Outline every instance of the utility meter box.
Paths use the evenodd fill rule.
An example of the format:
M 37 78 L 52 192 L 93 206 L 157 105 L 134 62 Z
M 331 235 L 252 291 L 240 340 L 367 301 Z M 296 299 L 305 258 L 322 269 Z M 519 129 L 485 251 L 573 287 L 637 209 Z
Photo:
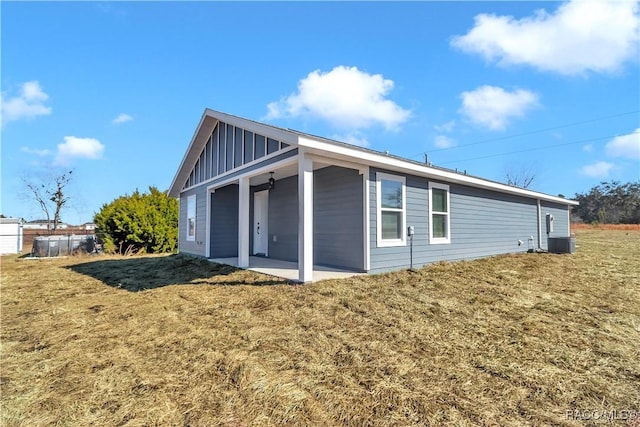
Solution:
M 554 229 L 553 228 L 553 224 L 554 218 L 552 214 L 548 213 L 546 213 L 546 233 L 548 234 L 553 233 Z

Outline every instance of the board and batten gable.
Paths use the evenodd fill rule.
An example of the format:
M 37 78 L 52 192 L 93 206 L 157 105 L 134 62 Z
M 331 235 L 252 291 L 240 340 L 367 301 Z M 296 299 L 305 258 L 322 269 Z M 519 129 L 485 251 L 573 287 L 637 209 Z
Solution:
M 370 274 L 410 267 L 410 238 L 406 239 L 406 245 L 387 247 L 379 247 L 377 241 L 377 185 L 376 178 L 378 172 L 404 177 L 406 182 L 406 223 L 403 227 L 413 226 L 415 231 L 413 238 L 413 264 L 417 267 L 437 261 L 451 261 L 527 251 L 530 237 L 534 237 L 534 245 L 538 247 L 538 219 L 537 200 L 531 198 L 461 185 L 378 169 L 371 168 L 369 189 L 370 203 L 369 211 L 370 219 Z M 450 243 L 436 244 L 429 244 L 429 229 L 430 225 L 429 210 L 429 182 L 449 185 L 449 195 Z M 566 206 L 542 203 L 543 216 L 545 208 L 552 209 L 557 223 L 565 223 L 565 229 L 559 227 L 555 229 L 557 236 L 568 235 L 568 211 Z

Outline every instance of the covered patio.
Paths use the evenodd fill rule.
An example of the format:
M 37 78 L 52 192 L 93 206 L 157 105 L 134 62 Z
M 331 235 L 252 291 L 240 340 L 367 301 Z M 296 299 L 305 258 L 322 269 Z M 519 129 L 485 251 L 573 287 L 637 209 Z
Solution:
M 299 277 L 298 263 L 262 257 L 249 256 L 249 266 L 244 268 L 248 270 L 257 272 L 293 281 L 299 281 Z M 367 274 L 356 271 L 316 265 L 313 266 L 313 282 L 328 279 L 338 279 L 352 277 L 358 275 Z M 237 256 L 227 258 L 217 258 L 208 260 L 216 263 L 230 265 L 236 267 L 240 267 Z

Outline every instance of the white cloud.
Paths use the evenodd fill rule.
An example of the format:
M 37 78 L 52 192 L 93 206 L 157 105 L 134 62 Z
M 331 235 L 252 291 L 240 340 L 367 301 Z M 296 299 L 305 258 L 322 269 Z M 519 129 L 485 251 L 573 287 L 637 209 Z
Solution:
M 368 147 L 369 143 L 365 136 L 364 136 L 359 132 L 353 132 L 348 134 L 342 135 L 333 135 L 333 139 L 344 142 L 350 144 L 362 147 Z
M 614 157 L 624 157 L 632 159 L 640 159 L 640 128 L 637 128 L 633 133 L 616 137 L 605 145 L 605 149 L 608 155 Z
M 77 158 L 92 159 L 99 159 L 102 155 L 106 147 L 98 140 L 94 138 L 80 138 L 73 136 L 65 136 L 64 138 L 65 142 L 57 145 L 57 155 L 55 161 L 56 164 L 63 165 L 69 164 L 72 160 Z
M 2 94 L 1 101 L 2 124 L 22 119 L 31 119 L 38 116 L 51 114 L 52 108 L 44 105 L 49 97 L 42 89 L 38 81 L 30 81 L 22 84 L 19 95 L 7 99 L 5 94 Z
M 581 173 L 587 176 L 597 178 L 603 178 L 607 177 L 615 164 L 603 161 L 600 161 L 589 165 L 586 165 L 581 168 Z
M 509 92 L 499 87 L 484 85 L 472 91 L 464 92 L 460 95 L 462 102 L 462 106 L 460 112 L 466 116 L 473 122 L 493 130 L 501 130 L 505 129 L 510 120 L 524 116 L 527 111 L 538 105 L 538 96 L 530 91 L 519 89 Z
M 132 119 L 134 118 L 130 115 L 125 113 L 121 113 L 111 121 L 113 122 L 111 123 L 118 124 L 124 123 L 126 122 L 134 120 Z
M 552 14 L 540 9 L 533 16 L 517 19 L 511 16 L 499 16 L 491 14 L 480 14 L 475 17 L 475 25 L 466 35 L 453 38 L 452 45 L 468 53 L 478 53 L 489 61 L 495 61 L 500 65 L 518 64 L 531 66 L 541 70 L 569 75 L 587 72 L 612 72 L 617 70 L 628 60 L 632 60 L 637 57 L 640 38 L 640 20 L 638 14 L 638 1 L 596 1 L 574 0 L 561 5 Z
M 454 128 L 456 123 L 454 119 L 450 121 L 440 125 L 436 125 L 435 124 L 434 129 L 439 132 L 451 132 Z
M 328 72 L 314 71 L 298 82 L 298 91 L 276 102 L 272 102 L 267 105 L 268 111 L 266 119 L 307 116 L 320 118 L 337 127 L 352 129 L 363 129 L 379 123 L 388 129 L 395 129 L 409 118 L 411 113 L 387 98 L 395 83 L 379 74 L 369 74 L 360 70 L 356 67 L 339 66 Z
M 38 149 L 27 147 L 26 146 L 20 148 L 21 151 L 29 154 L 33 154 L 39 157 L 43 157 L 48 155 L 52 152 L 51 151 L 47 149 Z
M 452 147 L 456 145 L 456 141 L 453 139 L 444 135 L 437 135 L 434 141 L 434 145 L 439 148 L 448 148 Z

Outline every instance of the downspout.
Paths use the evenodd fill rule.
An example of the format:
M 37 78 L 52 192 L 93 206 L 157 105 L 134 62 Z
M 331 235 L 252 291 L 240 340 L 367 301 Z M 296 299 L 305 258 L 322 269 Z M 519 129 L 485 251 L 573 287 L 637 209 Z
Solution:
M 538 249 L 542 250 L 542 246 L 541 244 L 542 238 L 542 234 L 541 213 L 541 204 L 540 199 L 537 199 L 537 205 L 538 225 Z

